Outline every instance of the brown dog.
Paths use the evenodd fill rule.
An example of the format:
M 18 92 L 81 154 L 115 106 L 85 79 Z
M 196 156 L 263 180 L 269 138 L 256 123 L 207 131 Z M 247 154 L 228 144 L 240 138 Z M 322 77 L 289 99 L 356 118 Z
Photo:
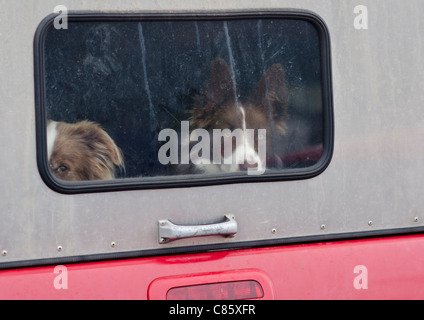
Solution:
M 48 161 L 50 169 L 56 178 L 61 180 L 70 181 L 99 180 L 109 180 L 115 178 L 115 167 L 124 168 L 123 156 L 121 151 L 110 137 L 98 124 L 88 121 L 82 121 L 73 124 L 48 120 L 47 127 L 47 143 Z
M 240 139 L 235 141 L 229 134 L 229 143 L 233 145 L 232 155 L 228 155 L 227 158 L 235 159 L 239 157 L 241 163 L 230 160 L 231 164 L 209 164 L 197 165 L 198 170 L 210 173 L 244 171 L 257 168 L 258 172 L 263 172 L 268 165 L 280 161 L 274 151 L 273 141 L 279 136 L 286 135 L 286 123 L 288 116 L 288 94 L 285 82 L 285 74 L 281 64 L 275 64 L 269 67 L 261 77 L 255 88 L 246 99 L 239 98 L 233 73 L 230 67 L 223 59 L 217 58 L 212 63 L 209 78 L 200 94 L 195 97 L 190 120 L 191 129 L 204 129 L 211 132 L 217 129 L 223 130 L 228 128 L 231 132 L 240 131 Z M 264 141 L 266 145 L 265 155 L 261 156 L 258 151 L 258 139 Z M 260 130 L 266 134 L 255 134 Z M 247 134 L 250 129 L 255 135 Z M 213 162 L 206 159 L 203 163 Z M 223 153 L 224 161 L 227 161 Z M 227 139 L 224 135 L 223 140 Z

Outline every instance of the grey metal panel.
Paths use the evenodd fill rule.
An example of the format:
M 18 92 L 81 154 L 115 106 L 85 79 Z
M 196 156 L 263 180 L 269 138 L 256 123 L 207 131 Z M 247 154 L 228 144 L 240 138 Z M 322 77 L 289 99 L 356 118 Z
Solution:
M 228 244 L 248 241 L 372 231 L 384 231 L 388 229 L 424 227 L 424 220 L 422 191 L 424 186 L 424 113 L 422 109 L 424 101 L 424 62 L 424 28 L 420 13 L 423 8 L 422 0 L 399 1 L 376 0 L 360 2 L 368 8 L 369 30 L 356 30 L 353 26 L 355 1 L 211 1 L 207 2 L 189 1 L 180 2 L 168 1 L 67 1 L 69 10 L 199 10 L 269 8 L 295 8 L 311 10 L 321 16 L 328 26 L 332 42 L 332 60 L 335 121 L 335 143 L 333 159 L 326 171 L 313 179 L 297 181 L 228 185 L 190 188 L 149 190 L 73 195 L 63 195 L 50 190 L 41 180 L 36 163 L 33 64 L 33 36 L 40 21 L 53 11 L 58 2 L 44 0 L 28 2 L 0 1 L 0 22 L 0 142 L 3 149 L 0 158 L 0 250 L 8 253 L 0 256 L 0 263 L 53 258 L 214 244 Z M 217 223 L 225 214 L 232 214 L 237 218 L 238 232 L 234 238 L 211 237 L 193 238 L 162 244 L 158 243 L 158 219 L 170 219 L 177 224 L 196 224 Z

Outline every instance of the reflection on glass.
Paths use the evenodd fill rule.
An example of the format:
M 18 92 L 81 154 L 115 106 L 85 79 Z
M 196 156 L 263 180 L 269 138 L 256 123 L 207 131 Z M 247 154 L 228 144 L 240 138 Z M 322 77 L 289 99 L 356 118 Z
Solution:
M 245 19 L 237 20 L 87 22 L 69 21 L 67 29 L 49 29 L 45 41 L 45 70 L 46 110 L 49 121 L 46 129 L 49 166 L 54 176 L 60 180 L 71 181 L 161 177 L 180 175 L 225 175 L 235 173 L 245 175 L 259 175 L 312 166 L 321 158 L 323 150 L 323 117 L 320 44 L 317 29 L 307 21 L 291 19 Z

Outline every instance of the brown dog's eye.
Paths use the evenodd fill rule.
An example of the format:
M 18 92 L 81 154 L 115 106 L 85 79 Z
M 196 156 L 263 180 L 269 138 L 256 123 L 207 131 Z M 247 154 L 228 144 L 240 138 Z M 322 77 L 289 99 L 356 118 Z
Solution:
M 68 169 L 69 168 L 64 165 L 62 165 L 58 167 L 57 170 L 59 173 L 63 173 L 67 171 Z

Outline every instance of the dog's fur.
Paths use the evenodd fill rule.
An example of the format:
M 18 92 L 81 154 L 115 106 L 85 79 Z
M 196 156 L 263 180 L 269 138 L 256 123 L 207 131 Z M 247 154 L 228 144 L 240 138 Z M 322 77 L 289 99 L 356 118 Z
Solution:
M 223 59 L 217 58 L 212 62 L 209 78 L 200 93 L 194 99 L 193 107 L 191 111 L 190 129 L 202 128 L 210 132 L 214 129 L 255 129 L 255 141 L 248 141 L 245 134 L 243 144 L 237 146 L 233 145 L 233 159 L 236 152 L 243 152 L 246 161 L 242 164 L 224 165 L 198 165 L 197 169 L 204 172 L 213 173 L 225 171 L 230 172 L 247 170 L 248 166 L 258 168 L 262 165 L 258 156 L 258 146 L 256 133 L 258 129 L 266 129 L 266 161 L 268 166 L 280 161 L 273 151 L 273 142 L 277 137 L 286 134 L 286 126 L 288 102 L 288 98 L 283 67 L 279 64 L 274 64 L 264 73 L 249 97 L 241 103 L 231 69 Z
M 54 176 L 61 180 L 68 181 L 106 180 L 115 179 L 115 167 L 124 168 L 123 154 L 112 139 L 98 124 L 88 121 L 83 121 L 75 123 L 56 122 L 48 119 L 47 126 L 47 143 L 48 161 L 50 169 Z

